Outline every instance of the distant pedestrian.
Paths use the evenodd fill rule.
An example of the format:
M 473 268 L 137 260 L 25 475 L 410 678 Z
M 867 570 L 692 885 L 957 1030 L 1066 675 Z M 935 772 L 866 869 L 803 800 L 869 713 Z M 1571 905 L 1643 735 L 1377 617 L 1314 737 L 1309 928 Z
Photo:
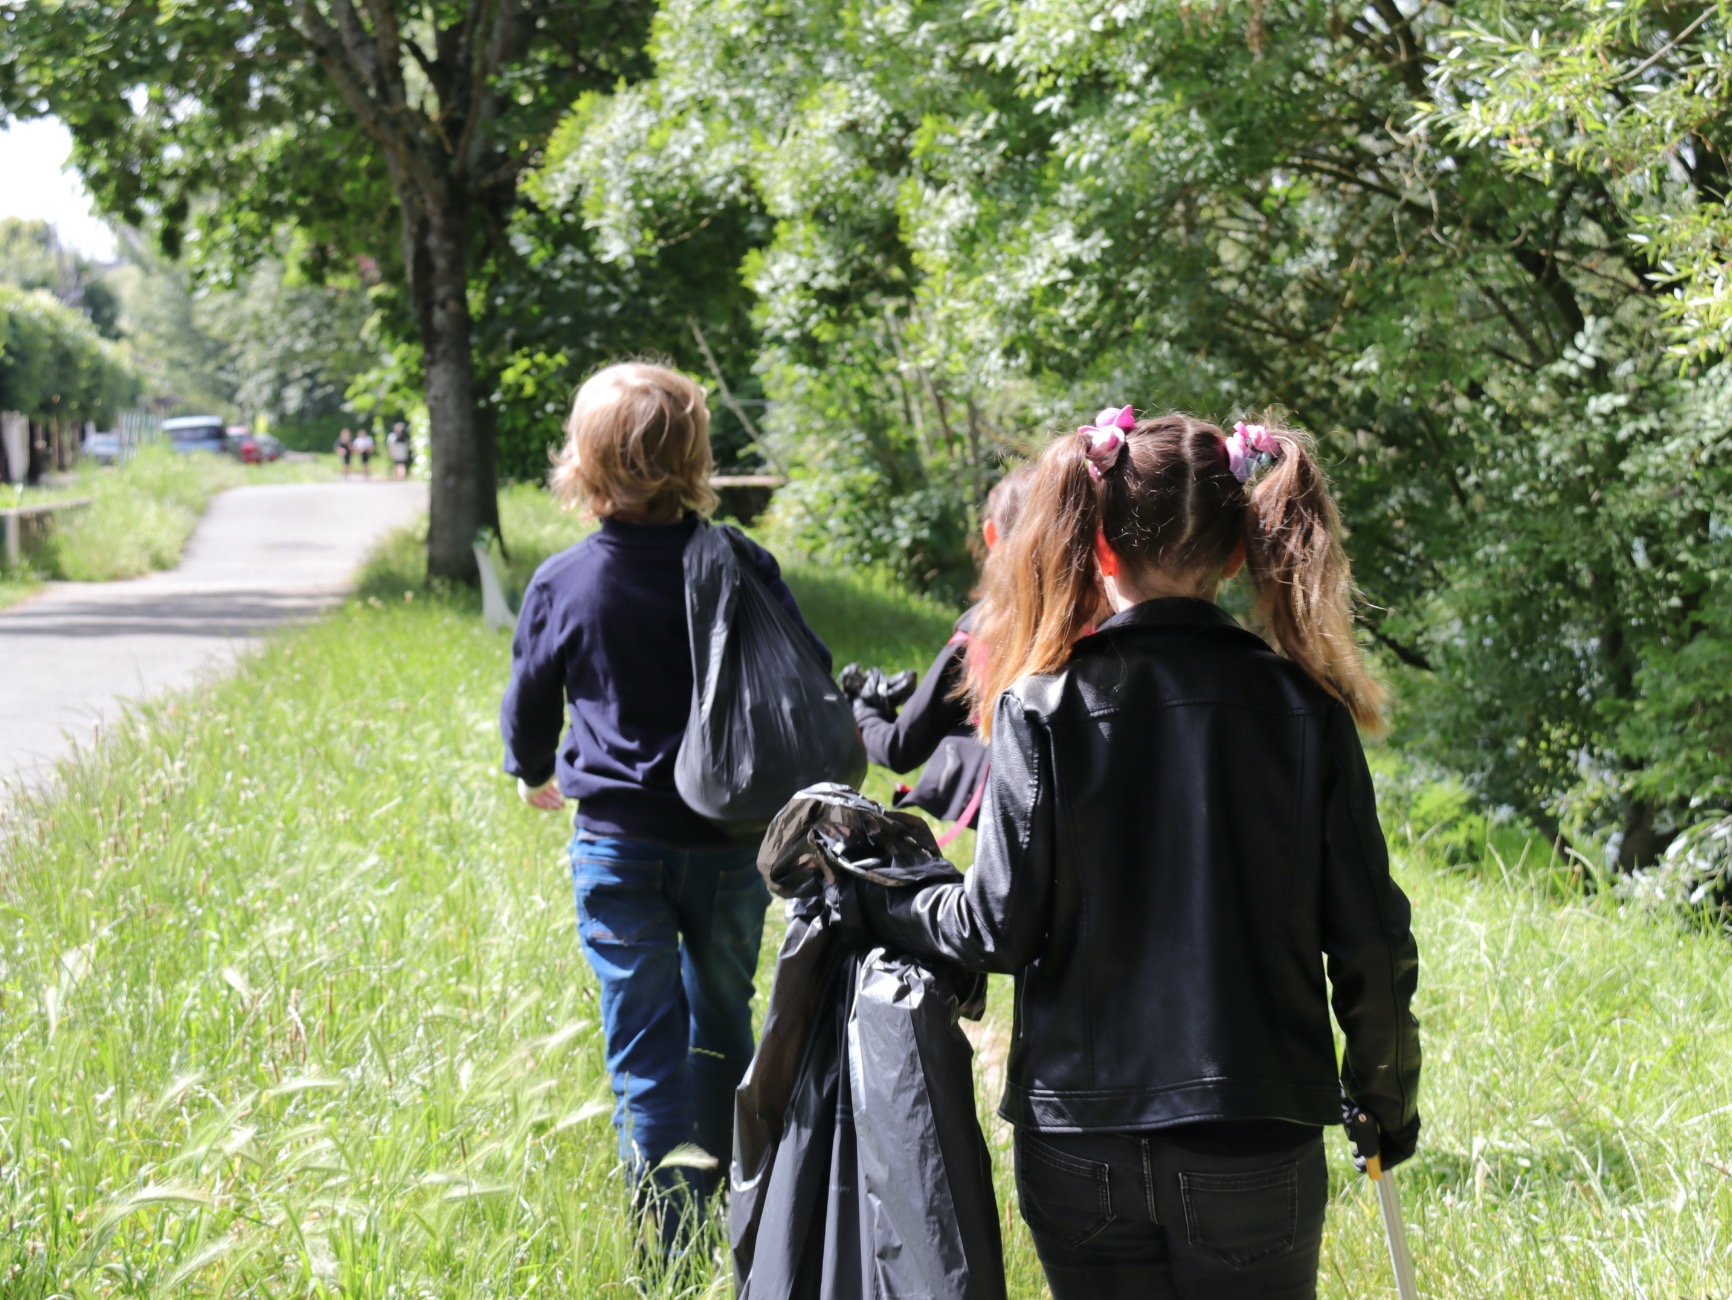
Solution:
M 333 450 L 340 456 L 342 465 L 342 476 L 345 480 L 350 477 L 351 469 L 351 464 L 354 448 L 354 440 L 350 429 L 346 427 L 341 430 L 334 444 Z
M 375 441 L 369 432 L 363 429 L 354 441 L 354 450 L 360 459 L 362 477 L 370 479 L 370 461 L 375 449 Z
M 387 437 L 387 451 L 393 466 L 394 478 L 406 480 L 412 455 L 412 448 L 406 428 L 402 422 L 396 422 Z

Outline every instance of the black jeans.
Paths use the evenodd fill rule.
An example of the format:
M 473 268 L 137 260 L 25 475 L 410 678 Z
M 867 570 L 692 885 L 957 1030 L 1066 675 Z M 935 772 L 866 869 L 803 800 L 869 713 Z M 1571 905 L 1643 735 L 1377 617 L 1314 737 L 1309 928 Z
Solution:
M 1314 1300 L 1327 1189 L 1324 1146 L 1320 1130 L 1286 1151 L 1247 1155 L 1206 1154 L 1183 1147 L 1158 1133 L 1046 1134 L 1019 1127 L 1015 1138 L 1017 1186 L 1022 1216 L 1030 1228 L 1054 1300 Z

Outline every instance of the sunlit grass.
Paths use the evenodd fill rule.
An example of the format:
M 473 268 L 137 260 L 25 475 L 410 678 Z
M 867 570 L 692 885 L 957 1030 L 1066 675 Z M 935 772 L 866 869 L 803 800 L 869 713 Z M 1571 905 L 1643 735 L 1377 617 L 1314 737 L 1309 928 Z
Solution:
M 40 588 L 42 582 L 31 571 L 26 570 L 22 573 L 0 573 L 0 610 L 24 599 Z
M 385 548 L 356 604 L 275 643 L 222 685 L 144 710 L 98 754 L 65 769 L 61 794 L 14 806 L 0 865 L 0 1291 L 12 1296 L 631 1296 L 635 1269 L 630 1217 L 615 1165 L 593 982 L 576 942 L 562 818 L 529 812 L 500 773 L 494 717 L 508 662 L 508 639 L 480 627 L 472 597 L 421 588 L 413 535 Z M 1732 1032 L 1726 939 L 1565 891 L 1508 836 L 1444 856 L 1430 825 L 1393 816 L 1390 830 L 1421 933 L 1426 1139 L 1401 1178 L 1424 1295 L 1436 1297 L 1718 1297 L 1732 1293 Z M 948 632 L 951 615 L 850 576 L 790 566 L 791 581 L 839 658 L 922 668 Z M 1332 1135 L 1335 1198 L 1325 1239 L 1323 1295 L 1342 1298 L 1392 1294 L 1374 1202 Z M 521 569 L 578 534 L 531 493 L 507 493 L 504 530 Z M 1045 1294 L 1012 1194 L 1007 1131 L 990 1120 L 1014 1297 Z M 999 985 L 983 1032 L 982 1072 L 992 1072 L 1010 1008 Z M 714 1250 L 683 1294 L 727 1295 L 725 1257 Z M 761 983 L 781 932 L 773 910 Z M 996 1105 L 995 1084 L 982 1084 L 982 1114 Z
M 116 469 L 88 471 L 80 477 L 80 491 L 94 499 L 90 507 L 67 515 L 53 530 L 42 556 L 42 567 L 53 576 L 76 581 L 102 581 L 134 577 L 176 564 L 211 496 L 246 482 L 246 471 L 237 461 L 210 453 L 178 454 L 163 446 L 144 447 L 132 461 Z

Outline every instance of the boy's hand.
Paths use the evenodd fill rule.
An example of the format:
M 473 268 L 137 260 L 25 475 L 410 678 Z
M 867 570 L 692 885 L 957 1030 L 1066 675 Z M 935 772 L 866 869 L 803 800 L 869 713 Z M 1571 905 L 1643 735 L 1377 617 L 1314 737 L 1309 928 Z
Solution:
M 551 779 L 540 787 L 531 787 L 520 778 L 518 782 L 519 797 L 529 806 L 545 811 L 556 812 L 563 808 L 565 800 L 555 781 Z

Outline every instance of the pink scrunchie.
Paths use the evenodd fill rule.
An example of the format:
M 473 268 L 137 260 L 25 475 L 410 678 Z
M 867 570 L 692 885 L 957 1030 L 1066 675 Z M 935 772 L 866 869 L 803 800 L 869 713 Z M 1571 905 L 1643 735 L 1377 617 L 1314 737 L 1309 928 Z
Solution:
M 1095 424 L 1078 427 L 1078 434 L 1087 439 L 1088 445 L 1085 450 L 1091 480 L 1099 482 L 1105 472 L 1116 464 L 1124 446 L 1124 433 L 1135 426 L 1134 409 L 1130 404 L 1120 408 L 1104 408 L 1097 414 Z
M 1247 424 L 1241 421 L 1235 424 L 1233 433 L 1225 438 L 1231 472 L 1241 484 L 1246 483 L 1255 469 L 1262 465 L 1272 463 L 1280 457 L 1282 449 L 1280 441 L 1261 424 Z

